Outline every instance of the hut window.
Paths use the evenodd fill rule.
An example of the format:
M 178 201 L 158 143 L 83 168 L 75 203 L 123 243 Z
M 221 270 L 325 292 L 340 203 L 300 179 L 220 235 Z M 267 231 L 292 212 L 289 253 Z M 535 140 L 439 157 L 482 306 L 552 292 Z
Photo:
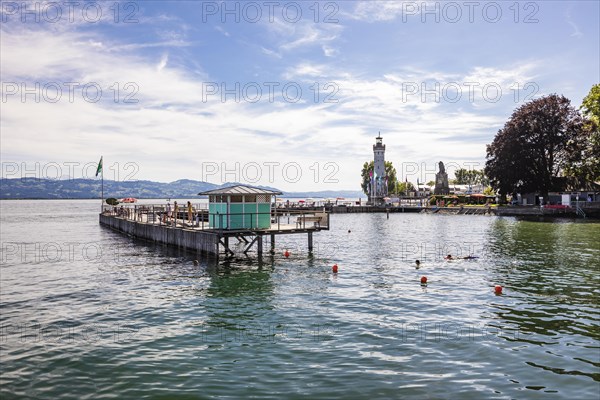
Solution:
M 257 195 L 256 198 L 256 202 L 259 203 L 266 203 L 270 202 L 269 197 L 271 196 L 267 195 Z

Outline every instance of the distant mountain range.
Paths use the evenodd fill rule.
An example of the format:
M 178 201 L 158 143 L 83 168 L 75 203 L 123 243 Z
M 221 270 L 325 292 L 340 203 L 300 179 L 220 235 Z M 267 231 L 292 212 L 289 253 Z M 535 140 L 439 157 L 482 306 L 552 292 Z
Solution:
M 0 179 L 0 199 L 92 199 L 100 197 L 100 181 L 89 179 L 70 179 L 60 180 L 29 178 L 18 178 L 14 179 Z M 200 192 L 232 185 L 237 183 L 229 183 L 218 185 L 206 182 L 183 179 L 168 183 L 139 180 L 135 181 L 118 181 L 104 180 L 104 198 L 112 197 L 116 198 L 133 197 L 140 199 L 193 198 Z M 313 198 L 355 198 L 364 197 L 363 192 L 343 190 L 341 191 L 284 192 L 282 197 Z M 260 186 L 268 189 L 279 190 L 275 188 Z

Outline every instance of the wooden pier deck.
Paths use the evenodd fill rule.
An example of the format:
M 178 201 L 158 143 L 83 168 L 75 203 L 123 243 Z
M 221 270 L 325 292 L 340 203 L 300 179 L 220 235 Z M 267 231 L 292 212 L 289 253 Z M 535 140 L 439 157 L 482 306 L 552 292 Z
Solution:
M 271 226 L 267 228 L 257 228 L 225 229 L 214 226 L 224 226 L 218 221 L 209 221 L 209 216 L 207 210 L 199 210 L 195 212 L 191 223 L 187 218 L 187 212 L 178 211 L 176 219 L 174 215 L 168 218 L 164 206 L 132 206 L 124 208 L 106 207 L 99 217 L 100 224 L 121 232 L 136 238 L 157 242 L 202 253 L 207 253 L 217 257 L 221 254 L 228 256 L 235 255 L 234 251 L 230 247 L 230 239 L 234 238 L 245 243 L 243 253 L 247 254 L 254 248 L 259 256 L 263 254 L 264 236 L 270 237 L 271 252 L 275 249 L 276 235 L 295 234 L 306 234 L 308 238 L 308 248 L 309 252 L 313 250 L 313 233 L 329 229 L 330 223 L 329 213 L 325 211 L 300 211 L 281 213 L 271 213 Z M 221 214 L 220 218 L 239 217 L 241 216 Z M 255 216 L 246 214 L 246 218 Z

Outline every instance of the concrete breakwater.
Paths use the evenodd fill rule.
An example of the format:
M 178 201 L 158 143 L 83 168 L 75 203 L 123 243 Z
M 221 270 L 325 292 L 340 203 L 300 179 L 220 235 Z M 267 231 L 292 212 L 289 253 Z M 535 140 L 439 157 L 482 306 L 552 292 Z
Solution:
M 468 206 L 460 207 L 456 206 L 452 207 L 423 207 L 411 205 L 386 207 L 384 206 L 336 206 L 324 207 L 327 212 L 334 214 L 361 213 L 403 213 L 408 212 L 429 214 L 452 215 L 489 215 L 523 217 L 549 217 L 572 218 L 591 218 L 595 219 L 600 218 L 600 207 L 584 207 L 579 209 L 575 207 L 563 208 L 558 208 L 534 206 L 511 206 L 489 207 L 478 207 Z M 277 213 L 285 213 L 291 211 L 297 211 L 299 208 L 278 208 Z M 302 207 L 301 209 L 306 211 L 323 209 L 323 207 Z
M 414 206 L 397 206 L 393 207 L 377 206 L 353 206 L 349 207 L 343 206 L 336 206 L 326 209 L 333 214 L 350 213 L 395 213 L 410 212 L 417 213 L 423 210 L 423 208 Z
M 174 246 L 201 253 L 207 253 L 213 255 L 218 255 L 219 249 L 219 236 L 213 233 L 207 232 L 184 229 L 180 227 L 175 228 L 171 226 L 151 224 L 134 221 L 109 215 L 100 214 L 99 219 L 100 224 L 137 238 L 151 241 Z
M 387 206 L 377 206 L 365 205 L 363 206 L 338 206 L 324 207 L 326 211 L 335 214 L 360 213 L 417 213 L 440 214 L 467 215 L 496 215 L 497 211 L 495 207 L 444 207 L 425 207 L 413 205 Z M 280 208 L 276 212 L 283 213 L 298 209 L 291 208 L 291 209 Z M 302 210 L 317 210 L 322 208 L 303 207 Z

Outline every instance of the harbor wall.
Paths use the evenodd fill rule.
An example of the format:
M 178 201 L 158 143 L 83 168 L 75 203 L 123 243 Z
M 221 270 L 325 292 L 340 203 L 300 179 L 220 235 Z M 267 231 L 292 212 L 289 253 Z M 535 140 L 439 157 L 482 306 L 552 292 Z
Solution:
M 188 250 L 203 253 L 218 255 L 219 247 L 218 235 L 211 233 L 184 229 L 180 227 L 176 228 L 166 226 L 156 225 L 128 220 L 109 215 L 104 215 L 100 214 L 100 224 L 137 238 L 174 246 Z
M 333 214 L 358 213 L 399 213 L 410 212 L 417 213 L 423 210 L 425 208 L 410 205 L 402 206 L 384 207 L 386 206 L 368 206 L 353 206 L 349 207 L 341 206 L 336 206 L 327 208 L 327 211 Z

